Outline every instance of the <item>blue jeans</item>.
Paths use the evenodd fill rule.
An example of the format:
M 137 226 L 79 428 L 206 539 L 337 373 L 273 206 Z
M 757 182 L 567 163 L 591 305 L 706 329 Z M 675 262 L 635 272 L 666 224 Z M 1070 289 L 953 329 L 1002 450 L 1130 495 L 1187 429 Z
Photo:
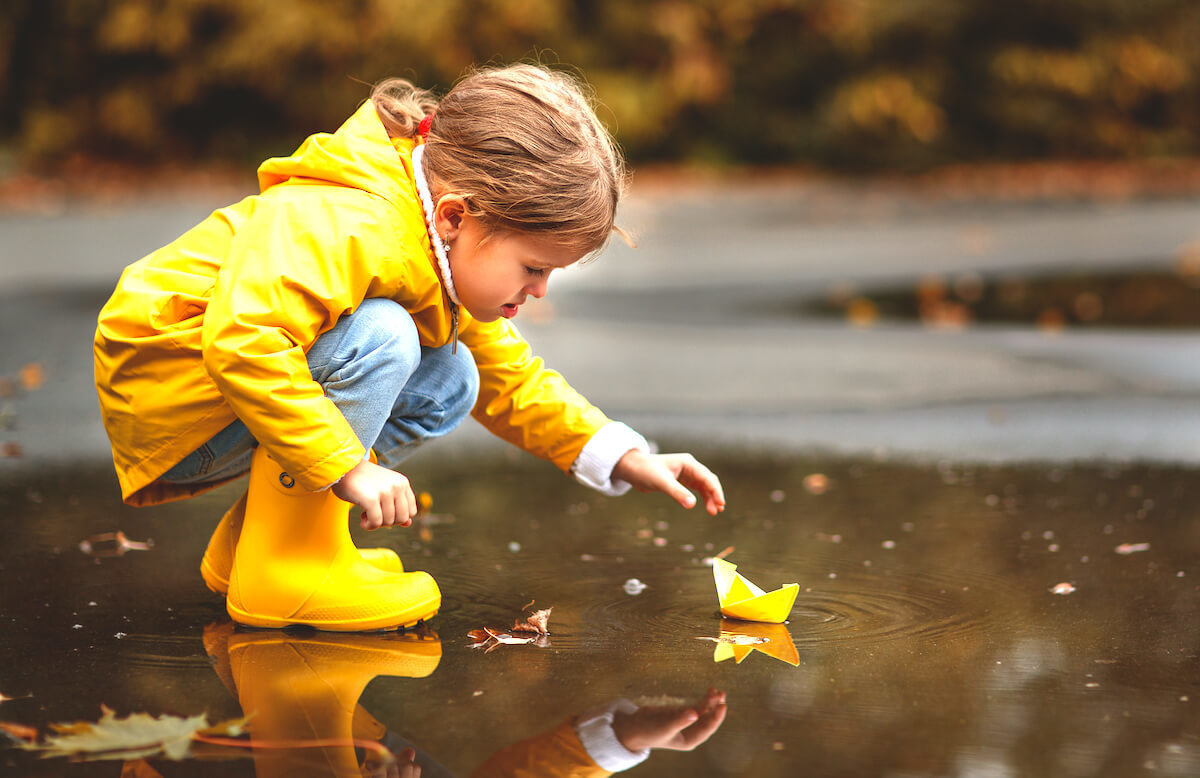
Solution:
M 449 346 L 435 348 L 421 347 L 413 318 L 402 306 L 390 300 L 375 298 L 364 301 L 355 312 L 340 319 L 332 329 L 320 336 L 307 355 L 309 369 L 326 394 L 335 403 L 365 448 L 374 450 L 380 464 L 393 470 L 425 441 L 446 435 L 464 420 L 476 401 L 479 381 L 477 369 L 467 348 L 460 347 L 455 355 Z M 159 478 L 165 482 L 185 484 L 221 481 L 247 472 L 257 442 L 240 419 L 229 425 Z

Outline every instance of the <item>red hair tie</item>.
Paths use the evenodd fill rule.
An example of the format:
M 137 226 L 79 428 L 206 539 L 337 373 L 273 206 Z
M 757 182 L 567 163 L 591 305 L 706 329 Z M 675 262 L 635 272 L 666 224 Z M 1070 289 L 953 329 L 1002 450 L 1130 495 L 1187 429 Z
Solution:
M 420 122 L 417 129 L 418 133 L 423 139 L 427 137 L 430 130 L 433 118 L 433 113 L 424 116 L 424 117 Z

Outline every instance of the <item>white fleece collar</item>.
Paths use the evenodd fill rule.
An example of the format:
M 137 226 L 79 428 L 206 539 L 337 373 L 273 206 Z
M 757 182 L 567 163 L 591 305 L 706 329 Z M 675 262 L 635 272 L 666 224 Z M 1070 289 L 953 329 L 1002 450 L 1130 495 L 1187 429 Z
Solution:
M 436 227 L 435 221 L 434 204 L 422 164 L 424 149 L 423 143 L 414 149 L 411 156 L 414 172 L 415 181 L 422 203 L 429 235 L 448 296 L 455 305 L 461 306 L 452 278 L 447 249 Z

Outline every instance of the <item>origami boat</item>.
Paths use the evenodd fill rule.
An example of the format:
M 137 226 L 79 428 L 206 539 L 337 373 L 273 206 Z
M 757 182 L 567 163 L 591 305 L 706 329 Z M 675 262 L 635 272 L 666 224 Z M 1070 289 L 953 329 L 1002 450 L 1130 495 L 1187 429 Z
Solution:
M 766 624 L 722 619 L 719 637 L 715 639 L 714 662 L 720 662 L 733 657 L 738 665 L 752 652 L 759 651 L 793 666 L 798 666 L 799 660 L 798 653 L 791 635 L 783 624 Z
M 722 559 L 714 559 L 714 577 L 722 614 L 731 618 L 770 623 L 783 623 L 787 619 L 798 593 L 798 583 L 787 584 L 769 593 L 765 592 L 736 571 L 737 566 Z

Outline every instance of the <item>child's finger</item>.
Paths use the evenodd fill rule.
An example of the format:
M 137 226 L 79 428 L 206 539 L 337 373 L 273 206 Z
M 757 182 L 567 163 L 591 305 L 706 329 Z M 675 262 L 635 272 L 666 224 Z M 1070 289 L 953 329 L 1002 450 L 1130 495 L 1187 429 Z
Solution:
M 690 509 L 696 505 L 696 497 L 685 487 L 677 480 L 672 480 L 664 486 L 663 491 L 685 508 Z
M 395 522 L 397 511 L 395 503 L 395 498 L 390 495 L 385 495 L 380 502 L 380 526 L 388 527 L 392 526 Z
M 698 461 L 686 462 L 679 479 L 687 485 L 700 491 L 705 498 L 706 508 L 711 515 L 715 515 L 725 508 L 725 499 L 720 481 L 714 473 Z
M 399 496 L 396 507 L 395 516 L 395 524 L 401 527 L 411 526 L 412 518 L 415 514 L 415 498 L 410 488 Z
M 708 740 L 722 724 L 726 714 L 727 708 L 723 701 L 713 705 L 701 715 L 692 725 L 681 732 L 680 736 L 686 749 L 692 749 Z
M 364 507 L 362 525 L 363 529 L 371 530 L 379 528 L 382 524 L 380 509 L 377 503 Z

